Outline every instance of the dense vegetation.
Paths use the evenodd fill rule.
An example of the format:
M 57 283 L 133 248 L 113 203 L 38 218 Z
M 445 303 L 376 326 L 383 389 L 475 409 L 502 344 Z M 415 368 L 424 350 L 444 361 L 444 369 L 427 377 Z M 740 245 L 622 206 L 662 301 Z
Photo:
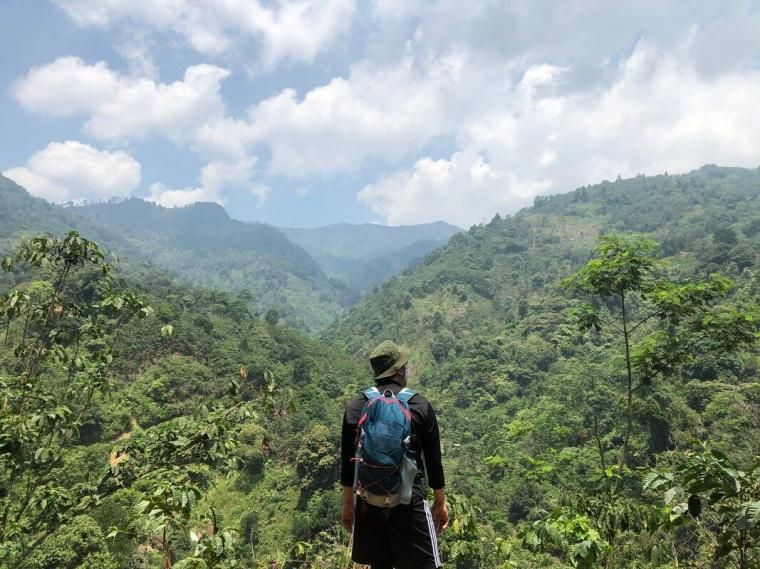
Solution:
M 371 289 L 423 257 L 460 230 L 444 223 L 403 227 L 345 224 L 312 229 L 279 229 L 262 223 L 245 223 L 232 219 L 219 204 L 200 203 L 180 208 L 164 208 L 137 198 L 63 208 L 29 196 L 25 190 L 10 180 L 0 176 L 0 251 L 8 251 L 17 238 L 43 232 L 61 234 L 74 228 L 124 259 L 133 274 L 144 265 L 156 267 L 197 286 L 204 286 L 235 293 L 248 290 L 251 309 L 263 314 L 271 310 L 287 325 L 307 331 L 321 330 L 341 315 Z
M 340 417 L 341 394 L 366 373 L 365 365 L 333 352 L 318 341 L 251 314 L 245 296 L 181 286 L 157 272 L 145 273 L 139 283 L 118 278 L 96 245 L 72 233 L 63 239 L 41 237 L 28 241 L 2 264 L 12 290 L 0 302 L 7 329 L 0 354 L 1 413 L 0 476 L 0 567 L 140 567 L 185 560 L 183 567 L 218 566 L 235 558 L 248 562 L 297 556 L 292 544 L 330 526 L 320 514 L 331 503 L 320 489 L 330 488 L 334 478 L 335 439 L 322 426 L 325 417 Z
M 329 279 L 306 251 L 291 242 L 277 229 L 261 223 L 245 223 L 231 219 L 219 204 L 201 203 L 179 208 L 164 208 L 136 198 L 95 204 L 73 208 L 76 214 L 115 231 L 138 252 L 138 257 L 181 277 L 187 282 L 233 292 L 248 290 L 252 296 L 252 307 L 263 313 L 270 309 L 277 310 L 281 318 L 291 326 L 308 329 L 321 328 L 340 315 L 344 308 L 355 301 L 355 294 L 339 281 Z
M 707 167 L 687 175 L 619 180 L 536 201 L 535 206 L 455 236 L 420 265 L 389 281 L 316 340 L 252 312 L 247 291 L 235 294 L 180 285 L 158 271 L 142 268 L 139 281 L 108 271 L 105 283 L 96 266 L 77 266 L 62 288 L 46 262 L 34 267 L 34 250 L 55 251 L 53 242 L 28 242 L 0 284 L 9 294 L 2 307 L 10 338 L 0 352 L 4 427 L 0 459 L 34 482 L 27 511 L 24 490 L 8 490 L 8 477 L 0 479 L 5 504 L 24 525 L 23 533 L 0 534 L 0 560 L 16 559 L 28 540 L 46 536 L 18 567 L 159 567 L 163 561 L 184 567 L 345 568 L 347 538 L 336 526 L 341 498 L 336 486 L 338 424 L 343 402 L 369 379 L 365 355 L 383 338 L 408 343 L 414 351 L 412 383 L 432 399 L 441 423 L 453 522 L 442 544 L 447 565 L 458 569 L 518 567 L 757 567 L 760 521 L 760 353 L 756 344 L 760 273 L 760 171 Z M 37 430 L 65 423 L 66 431 L 20 440 L 9 450 L 7 435 L 24 415 L 12 404 L 32 352 L 13 348 L 25 342 L 24 311 L 10 306 L 12 296 L 26 295 L 25 306 L 41 319 L 31 329 L 51 353 L 34 384 L 40 409 L 79 409 L 85 385 L 95 385 L 85 413 L 68 413 L 31 424 Z M 93 317 L 102 333 L 84 348 L 81 370 L 71 338 Z M 203 431 L 209 454 L 187 456 L 188 441 Z M 212 431 L 208 428 L 241 401 L 246 410 Z M 108 485 L 120 471 L 146 474 L 117 488 Z M 130 308 L 150 312 L 119 325 L 115 311 Z M 96 366 L 119 327 L 111 364 Z M 170 476 L 153 476 L 159 455 Z M 50 325 L 63 331 L 50 337 Z
M 717 282 L 710 275 L 720 273 L 735 283 L 709 302 L 722 306 L 700 314 L 705 320 L 725 312 L 745 315 L 757 331 L 756 309 L 760 292 L 760 172 L 709 166 L 683 176 L 640 177 L 581 188 L 570 194 L 537 199 L 535 206 L 454 237 L 447 246 L 429 255 L 422 266 L 392 280 L 325 333 L 351 353 L 366 354 L 378 339 L 389 337 L 413 346 L 417 382 L 437 402 L 442 423 L 446 460 L 454 491 L 467 496 L 479 510 L 483 531 L 512 537 L 518 566 L 547 566 L 549 555 L 573 565 L 593 564 L 595 559 L 608 566 L 669 566 L 677 560 L 703 567 L 719 566 L 712 556 L 720 552 L 727 566 L 737 566 L 737 552 L 728 557 L 714 533 L 679 527 L 686 492 L 706 492 L 720 468 L 727 469 L 722 481 L 741 472 L 743 497 L 733 505 L 753 503 L 757 523 L 758 475 L 753 459 L 760 453 L 760 391 L 757 347 L 727 351 L 721 345 L 709 344 L 662 369 L 668 372 L 637 388 L 631 411 L 630 438 L 622 465 L 619 460 L 628 436 L 625 346 L 619 334 L 621 303 L 610 293 L 591 299 L 581 290 L 569 289 L 561 284 L 589 259 L 601 236 L 612 232 L 646 234 L 660 244 L 651 279 L 680 285 Z M 678 347 L 652 343 L 654 339 L 678 337 L 674 322 L 653 318 L 637 331 L 638 357 Z M 689 487 L 674 482 L 690 460 L 711 462 L 702 452 L 702 445 L 721 459 Z M 580 333 L 577 317 L 594 315 L 582 310 L 590 299 L 608 310 L 595 331 Z M 668 473 L 669 479 L 645 493 L 641 480 L 651 466 Z M 649 300 L 633 292 L 629 316 L 645 318 Z M 742 514 L 721 503 L 709 515 L 731 519 L 734 529 Z M 524 560 L 524 546 L 534 550 L 538 557 Z M 481 559 L 474 567 L 500 566 L 494 558 L 488 564 Z M 618 499 L 611 500 L 609 490 L 618 487 Z M 663 510 L 671 526 L 660 523 Z M 704 527 L 717 523 L 707 516 Z

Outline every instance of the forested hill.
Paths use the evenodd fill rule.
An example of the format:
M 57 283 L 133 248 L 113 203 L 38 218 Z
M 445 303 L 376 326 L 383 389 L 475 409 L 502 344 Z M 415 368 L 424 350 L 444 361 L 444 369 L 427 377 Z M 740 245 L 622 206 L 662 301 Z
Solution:
M 76 207 L 73 212 L 118 229 L 132 239 L 143 239 L 148 242 L 157 238 L 164 238 L 182 248 L 204 253 L 217 252 L 224 248 L 238 252 L 249 251 L 275 256 L 288 263 L 296 274 L 307 276 L 321 276 L 320 269 L 306 251 L 291 242 L 279 231 L 268 225 L 257 223 L 246 223 L 231 219 L 222 206 L 214 203 L 202 202 L 179 208 L 166 208 L 138 198 L 131 198 L 121 201 L 92 204 Z
M 169 560 L 185 560 L 181 567 L 254 567 L 254 559 L 270 568 L 278 559 L 299 556 L 292 550 L 296 541 L 313 540 L 320 531 L 334 527 L 340 495 L 333 491 L 338 443 L 324 424 L 340 421 L 343 394 L 358 389 L 369 371 L 369 364 L 333 350 L 316 339 L 250 312 L 247 295 L 185 286 L 152 267 L 143 269 L 139 280 L 105 270 L 90 246 L 76 234 L 32 240 L 16 264 L 4 259 L 0 279 L 3 331 L 0 353 L 0 567 L 28 569 L 120 569 L 167 567 Z M 217 564 L 192 543 L 190 534 L 212 540 L 211 527 L 220 534 L 210 549 L 220 559 L 235 558 L 239 563 Z M 23 373 L 34 360 L 38 374 Z
M 456 567 L 500 567 L 499 542 L 490 540 L 487 527 L 499 536 L 512 535 L 515 527 L 522 539 L 511 541 L 537 553 L 529 561 L 514 549 L 512 558 L 522 567 L 670 567 L 674 561 L 697 567 L 752 567 L 736 551 L 745 538 L 757 544 L 755 522 L 738 522 L 741 506 L 758 512 L 760 470 L 752 458 L 760 455 L 760 350 L 706 341 L 704 350 L 672 361 L 673 352 L 692 343 L 681 315 L 663 320 L 648 317 L 646 309 L 666 301 L 681 310 L 717 271 L 736 282 L 721 308 L 696 317 L 689 330 L 718 323 L 735 309 L 757 330 L 760 295 L 760 171 L 707 166 L 684 175 L 642 176 L 584 187 L 568 194 L 538 198 L 534 206 L 454 236 L 446 246 L 430 254 L 420 266 L 392 279 L 323 334 L 348 352 L 364 355 L 386 337 L 412 346 L 412 386 L 422 389 L 435 405 L 440 421 L 449 489 L 480 509 L 479 530 L 466 531 L 472 563 Z M 658 284 L 662 291 L 645 298 L 630 293 L 627 317 L 645 320 L 632 335 L 633 383 L 626 383 L 626 363 L 620 303 L 613 298 L 591 299 L 561 284 L 594 255 L 601 235 L 642 233 L 659 242 L 658 277 L 682 284 Z M 715 526 L 688 529 L 687 500 L 692 515 L 698 502 Z M 729 504 L 707 491 L 712 485 L 737 484 Z M 654 465 L 661 472 L 691 468 L 690 474 L 646 475 Z M 628 258 L 601 255 L 593 269 Z M 747 473 L 745 481 L 729 479 L 724 472 Z M 640 370 L 653 365 L 656 381 Z M 626 384 L 631 391 L 629 416 Z M 580 332 L 579 321 L 592 330 Z
M 75 213 L 84 218 L 115 229 L 140 252 L 141 257 L 180 276 L 190 283 L 235 292 L 245 289 L 251 292 L 258 310 L 276 309 L 286 324 L 307 329 L 319 329 L 333 321 L 356 298 L 343 283 L 329 279 L 305 250 L 289 241 L 280 231 L 266 224 L 241 222 L 231 218 L 221 206 L 211 203 L 198 203 L 178 208 L 165 208 L 137 198 L 72 208 Z
M 330 324 L 372 288 L 408 267 L 442 244 L 459 229 L 444 223 L 402 227 L 344 224 L 313 229 L 279 229 L 263 223 L 247 223 L 232 219 L 220 205 L 211 203 L 198 203 L 179 208 L 167 208 L 136 198 L 72 207 L 61 207 L 33 197 L 11 180 L 0 176 L 0 246 L 7 252 L 19 236 L 42 232 L 57 234 L 76 228 L 118 255 L 133 270 L 140 264 L 152 265 L 168 271 L 189 283 L 234 292 L 249 290 L 252 308 L 262 313 L 274 309 L 284 323 L 304 330 L 318 331 Z
M 445 244 L 451 236 L 462 230 L 443 221 L 426 224 L 393 227 L 374 224 L 338 224 L 315 228 L 280 228 L 288 238 L 305 249 L 317 260 L 328 275 L 341 280 L 360 293 L 365 293 L 375 286 L 381 284 L 391 276 L 400 272 L 435 249 Z
M 340 413 L 347 399 L 371 381 L 366 353 L 388 337 L 413 346 L 411 386 L 427 394 L 439 417 L 452 523 L 440 542 L 446 566 L 458 569 L 733 567 L 751 569 L 760 552 L 760 350 L 755 343 L 760 302 L 760 171 L 709 167 L 681 176 L 640 177 L 581 188 L 567 195 L 538 199 L 535 206 L 454 236 L 420 265 L 389 281 L 316 340 L 248 310 L 251 296 L 185 286 L 150 268 L 137 281 L 102 270 L 99 255 L 77 236 L 29 241 L 14 259 L 3 259 L 0 286 L 5 341 L 0 342 L 0 496 L 0 566 L 23 568 L 246 567 L 330 569 L 347 566 L 347 535 L 336 526 L 342 500 L 337 481 Z M 84 228 L 108 242 L 110 230 L 140 251 L 154 246 L 153 227 L 130 237 L 93 216 L 73 218 L 76 210 L 51 207 L 3 179 L 0 235 L 4 247 L 19 234 Z M 633 289 L 624 305 L 637 327 L 620 326 L 621 306 L 611 293 L 595 300 L 561 283 L 592 258 L 591 271 L 575 281 L 596 282 L 606 291 L 619 275 L 635 289 L 635 272 L 651 274 L 645 293 Z M 635 389 L 627 379 L 622 329 L 631 333 Z M 173 212 L 210 224 L 221 212 L 203 207 Z M 649 259 L 650 244 L 629 234 L 644 233 L 660 242 L 659 259 Z M 602 234 L 626 234 L 613 247 L 597 251 Z M 695 336 L 701 343 L 683 358 L 672 355 L 692 347 Z M 177 219 L 153 221 L 177 228 Z M 648 365 L 661 375 L 641 376 Z
M 397 337 L 416 346 L 420 363 L 434 361 L 434 352 L 441 357 L 457 343 L 478 332 L 492 331 L 494 327 L 513 327 L 519 324 L 542 328 L 542 321 L 551 320 L 558 307 L 550 304 L 559 279 L 564 278 L 589 257 L 601 234 L 612 232 L 646 233 L 660 242 L 662 256 L 675 257 L 680 265 L 697 267 L 704 273 L 723 268 L 735 277 L 749 266 L 756 265 L 760 238 L 760 170 L 708 166 L 684 175 L 641 177 L 583 187 L 569 193 L 537 198 L 534 206 L 503 218 L 498 215 L 488 224 L 473 226 L 468 232 L 455 235 L 447 245 L 431 253 L 419 267 L 394 278 L 328 330 L 325 336 L 342 341 L 349 351 L 365 354 L 378 338 Z
M 125 257 L 137 253 L 116 231 L 77 216 L 71 209 L 56 206 L 40 198 L 31 197 L 25 189 L 6 177 L 0 175 L 0 251 L 7 254 L 20 235 L 30 235 L 40 232 L 48 232 L 59 235 L 76 227 L 96 241 L 105 243 Z
M 0 176 L 0 244 L 6 253 L 20 236 L 46 232 L 59 235 L 71 229 L 76 229 L 117 254 L 124 264 L 132 270 L 145 263 L 167 270 L 189 283 L 235 292 L 249 290 L 252 307 L 261 312 L 275 309 L 284 323 L 304 329 L 319 329 L 334 321 L 357 296 L 342 283 L 330 280 L 305 250 L 291 242 L 278 230 L 265 224 L 239 222 L 230 218 L 222 207 L 215 204 L 202 203 L 181 208 L 169 209 L 138 199 L 76 207 L 63 208 L 33 197 L 11 180 Z

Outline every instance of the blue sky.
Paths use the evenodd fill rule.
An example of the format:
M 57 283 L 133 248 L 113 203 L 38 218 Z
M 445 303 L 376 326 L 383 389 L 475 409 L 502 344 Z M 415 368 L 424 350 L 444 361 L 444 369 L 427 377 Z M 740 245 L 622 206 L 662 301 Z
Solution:
M 204 200 L 221 202 L 234 217 L 286 226 L 314 226 L 344 221 L 406 224 L 443 220 L 465 227 L 529 205 L 536 195 L 561 192 L 621 175 L 683 172 L 709 162 L 750 167 L 760 166 L 760 2 L 640 1 L 526 2 L 394 0 L 57 0 L 47 1 L 6 0 L 1 4 L 0 81 L 0 170 L 35 194 L 58 203 L 137 195 L 171 207 Z

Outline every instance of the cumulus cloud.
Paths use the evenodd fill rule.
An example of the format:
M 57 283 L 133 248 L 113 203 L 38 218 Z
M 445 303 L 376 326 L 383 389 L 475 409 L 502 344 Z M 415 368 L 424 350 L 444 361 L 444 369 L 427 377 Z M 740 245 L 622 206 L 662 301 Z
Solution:
M 198 52 L 236 62 L 232 55 L 248 40 L 258 43 L 254 67 L 270 70 L 286 61 L 313 62 L 360 18 L 351 41 L 360 54 L 339 77 L 315 68 L 303 82 L 304 90 L 285 88 L 262 100 L 253 100 L 244 115 L 229 114 L 219 89 L 229 70 L 212 65 L 190 66 L 181 81 L 160 83 L 148 51 L 152 36 L 124 44 L 122 51 L 133 69 L 132 77 L 119 74 L 104 63 L 87 64 L 76 58 L 64 58 L 32 70 L 12 87 L 14 96 L 27 110 L 61 116 L 85 116 L 85 133 L 116 144 L 160 135 L 197 153 L 207 162 L 196 187 L 174 189 L 154 184 L 150 193 L 157 202 L 173 205 L 201 199 L 221 202 L 226 188 L 235 188 L 265 200 L 280 177 L 317 192 L 348 173 L 356 180 L 360 200 L 390 223 L 411 223 L 444 218 L 464 226 L 528 205 L 536 194 L 568 191 L 580 185 L 637 173 L 680 172 L 708 162 L 756 166 L 760 155 L 760 114 L 755 110 L 760 96 L 760 16 L 745 4 L 720 8 L 671 0 L 619 4 L 598 0 L 557 6 L 544 0 L 507 2 L 472 0 L 465 11 L 455 0 L 374 0 L 359 14 L 353 0 L 278 1 L 250 0 L 102 0 L 55 0 L 79 25 L 124 29 L 135 26 L 181 35 Z M 263 157 L 255 184 L 253 154 Z
M 62 57 L 47 65 L 31 68 L 25 78 L 15 82 L 11 89 L 13 96 L 24 109 L 31 112 L 38 112 L 60 117 L 66 117 L 88 112 L 103 106 L 118 92 L 121 81 L 117 74 L 109 69 L 105 62 L 99 62 L 93 65 L 86 65 L 79 57 Z
M 228 70 L 216 66 L 203 64 L 188 67 L 182 80 L 166 84 L 146 78 L 123 76 L 109 68 L 104 61 L 90 66 L 78 57 L 62 57 L 45 66 L 32 68 L 25 77 L 17 81 L 12 88 L 12 94 L 23 108 L 29 111 L 62 116 L 84 115 L 88 117 L 84 126 L 86 133 L 103 140 L 143 139 L 152 136 L 166 137 L 178 143 L 186 142 L 201 125 L 225 116 L 225 105 L 220 93 L 220 84 L 229 74 Z
M 134 158 L 122 151 L 111 152 L 98 150 L 88 145 L 75 141 L 67 141 L 60 143 L 52 143 L 32 156 L 24 166 L 9 169 L 4 174 L 24 187 L 32 194 L 54 202 L 63 203 L 70 201 L 95 200 L 127 195 L 136 189 L 141 179 L 141 166 Z
M 200 183 L 198 187 L 172 188 L 160 183 L 155 183 L 151 185 L 148 199 L 166 207 L 174 207 L 187 205 L 191 203 L 203 201 L 212 202 L 223 204 L 223 190 L 233 188 L 243 189 L 256 197 L 261 204 L 267 199 L 271 190 L 266 186 L 252 183 L 254 173 L 256 158 L 246 157 L 237 162 L 212 162 L 203 167 L 200 174 Z
M 145 77 L 153 80 L 157 80 L 159 76 L 159 71 L 156 62 L 152 53 L 152 43 L 144 30 L 140 29 L 132 29 L 124 38 L 114 44 L 114 48 L 122 57 L 126 61 L 132 76 L 137 77 Z
M 680 52 L 664 53 L 642 41 L 628 58 L 620 63 L 618 76 L 609 89 L 586 92 L 555 93 L 551 88 L 568 69 L 545 65 L 529 67 L 515 87 L 504 92 L 502 99 L 508 103 L 461 125 L 457 136 L 462 149 L 447 160 L 419 159 L 410 171 L 386 176 L 361 190 L 358 197 L 390 223 L 418 223 L 442 218 L 466 226 L 489 218 L 496 212 L 511 212 L 530 203 L 535 195 L 567 191 L 584 184 L 622 176 L 686 171 L 708 162 L 755 166 L 760 158 L 760 115 L 754 110 L 760 97 L 760 71 L 732 72 L 713 77 L 703 76 L 685 54 L 691 45 L 684 43 Z
M 516 0 L 508 2 L 494 2 L 490 0 L 470 0 L 465 11 L 458 0 L 375 0 L 371 6 L 377 23 L 370 44 L 374 58 L 395 57 L 407 46 L 398 37 L 414 35 L 421 50 L 443 54 L 453 45 L 466 48 L 491 61 L 514 61 L 526 67 L 545 62 L 562 65 L 572 64 L 564 88 L 594 89 L 613 80 L 618 60 L 627 56 L 642 37 L 665 52 L 676 48 L 690 28 L 697 30 L 699 37 L 691 56 L 700 71 L 730 71 L 755 61 L 760 47 L 760 34 L 755 33 L 760 25 L 760 15 L 752 3 L 723 4 L 719 7 L 710 3 L 685 3 L 678 0 L 642 0 L 635 2 L 610 2 L 606 0 L 587 0 L 559 5 L 554 0 Z
M 215 56 L 230 51 L 237 44 L 252 40 L 259 46 L 259 66 L 264 69 L 272 69 L 282 62 L 313 62 L 316 57 L 332 45 L 348 31 L 356 10 L 355 0 L 302 0 L 269 3 L 257 0 L 227 0 L 223 2 L 212 0 L 108 0 L 97 2 L 89 0 L 54 0 L 77 25 L 107 28 L 123 24 L 145 26 L 160 32 L 173 32 L 183 37 L 190 47 L 203 54 Z
M 103 61 L 90 65 L 75 57 L 63 57 L 45 66 L 33 68 L 12 86 L 12 93 L 25 110 L 57 116 L 84 115 L 84 132 L 98 139 L 116 143 L 139 142 L 148 138 L 168 139 L 180 147 L 190 147 L 209 162 L 201 171 L 199 187 L 171 188 L 156 182 L 150 188 L 151 199 L 163 205 L 176 206 L 198 201 L 221 201 L 224 189 L 250 187 L 259 201 L 265 200 L 270 190 L 265 185 L 248 186 L 257 159 L 249 155 L 248 148 L 253 143 L 251 124 L 228 116 L 220 91 L 220 84 L 229 74 L 228 70 L 215 66 L 202 64 L 188 67 L 182 80 L 169 83 L 161 83 L 145 77 L 125 76 L 111 69 Z M 65 201 L 72 195 L 65 187 L 54 183 L 55 177 L 41 178 L 28 166 L 24 172 L 15 171 L 31 185 L 57 201 Z
M 387 66 L 376 66 L 366 61 L 353 67 L 348 78 L 337 78 L 308 92 L 300 99 L 292 88 L 263 101 L 250 110 L 251 137 L 267 145 L 271 153 L 270 173 L 295 178 L 359 170 L 372 160 L 392 164 L 419 151 L 434 137 L 448 133 L 462 117 L 473 113 L 479 104 L 474 92 L 489 76 L 488 72 L 474 78 L 465 72 L 465 60 L 457 52 L 424 66 L 411 57 Z M 474 95 L 467 105 L 463 100 L 470 94 Z
M 366 203 L 390 224 L 414 224 L 426 221 L 443 219 L 463 227 L 479 222 L 486 221 L 496 212 L 511 208 L 516 200 L 529 198 L 546 190 L 550 182 L 534 179 L 521 179 L 514 173 L 496 169 L 481 155 L 469 151 L 455 153 L 450 160 L 425 158 L 417 161 L 411 172 L 400 172 L 384 178 L 360 191 L 359 199 Z
M 222 203 L 218 195 L 201 187 L 171 188 L 162 183 L 157 182 L 150 185 L 150 193 L 146 199 L 165 207 L 179 207 L 191 204 L 197 202 L 211 202 Z
M 253 126 L 248 121 L 229 117 L 223 118 L 205 123 L 198 128 L 194 134 L 193 149 L 200 154 L 215 160 L 224 159 L 239 159 L 246 156 L 249 148 L 256 140 L 256 135 Z

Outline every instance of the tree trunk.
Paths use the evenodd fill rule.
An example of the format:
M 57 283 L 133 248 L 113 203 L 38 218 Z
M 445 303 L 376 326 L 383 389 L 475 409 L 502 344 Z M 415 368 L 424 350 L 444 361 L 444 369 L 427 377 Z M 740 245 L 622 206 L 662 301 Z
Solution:
M 629 449 L 629 443 L 632 430 L 633 418 L 633 384 L 632 369 L 630 351 L 630 338 L 627 323 L 627 317 L 625 301 L 625 290 L 621 288 L 620 295 L 622 310 L 623 327 L 627 373 L 627 394 L 626 417 L 626 425 L 623 448 L 620 457 L 616 481 L 611 494 L 614 496 L 618 493 L 622 479 L 622 474 L 626 462 Z

